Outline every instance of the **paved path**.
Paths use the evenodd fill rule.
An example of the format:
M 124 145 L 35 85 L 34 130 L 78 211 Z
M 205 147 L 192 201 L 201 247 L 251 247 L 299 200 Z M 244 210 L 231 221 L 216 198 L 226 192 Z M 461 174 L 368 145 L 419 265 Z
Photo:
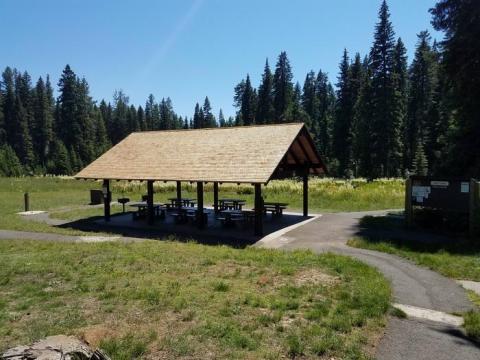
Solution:
M 378 252 L 348 247 L 345 242 L 359 233 L 358 220 L 365 215 L 380 214 L 381 212 L 348 213 L 327 214 L 301 227 L 295 229 L 274 240 L 257 244 L 261 246 L 288 249 L 306 248 L 316 252 L 333 252 L 357 258 L 379 269 L 392 283 L 394 302 L 401 304 L 450 313 L 464 312 L 472 308 L 463 288 L 455 282 L 427 269 L 419 267 L 408 261 L 396 256 Z M 461 329 L 454 326 L 425 320 L 391 318 L 378 348 L 377 359 L 382 360 L 418 359 L 445 360 L 449 359 L 476 360 L 480 359 L 480 348 L 464 336 Z

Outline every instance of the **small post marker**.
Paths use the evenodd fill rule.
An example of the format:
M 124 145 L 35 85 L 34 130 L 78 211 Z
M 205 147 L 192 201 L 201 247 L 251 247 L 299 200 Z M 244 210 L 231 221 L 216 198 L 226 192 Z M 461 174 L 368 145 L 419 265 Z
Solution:
M 27 192 L 25 193 L 24 194 L 24 206 L 25 212 L 28 212 L 29 210 L 29 193 Z

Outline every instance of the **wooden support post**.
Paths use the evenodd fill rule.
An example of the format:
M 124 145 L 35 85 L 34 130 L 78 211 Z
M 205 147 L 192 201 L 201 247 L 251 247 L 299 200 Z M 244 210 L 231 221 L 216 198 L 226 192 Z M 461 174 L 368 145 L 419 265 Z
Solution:
M 148 182 L 147 180 L 147 215 L 148 223 L 149 225 L 153 225 L 154 221 L 154 215 L 153 196 L 153 181 L 149 180 Z
M 197 225 L 199 229 L 203 229 L 205 224 L 204 211 L 204 201 L 203 196 L 204 198 L 203 189 L 203 182 L 197 182 Z
M 181 183 L 182 182 L 178 181 L 176 183 L 176 189 L 177 199 L 181 199 L 182 196 L 181 191 Z
M 474 179 L 470 179 L 469 190 L 470 199 L 469 206 L 469 236 L 474 237 L 478 230 L 478 223 L 477 225 L 478 217 L 478 213 L 477 215 L 478 209 L 479 187 L 479 183 Z
M 213 184 L 214 198 L 214 212 L 217 213 L 218 213 L 219 210 L 218 205 L 218 190 L 219 190 L 218 186 L 218 182 L 214 182 Z
M 110 184 L 109 180 L 105 179 L 103 181 L 103 191 L 104 211 L 104 220 L 108 222 L 109 220 L 110 222 L 110 207 L 111 197 L 110 188 Z
M 406 182 L 405 183 L 405 217 L 406 225 L 407 227 L 411 227 L 413 223 L 413 218 L 412 197 L 412 182 L 411 178 L 407 178 Z
M 262 236 L 263 234 L 263 202 L 261 192 L 261 184 L 256 184 L 254 185 L 255 189 L 255 221 L 254 232 L 255 236 Z
M 308 216 L 308 169 L 306 169 L 303 174 L 303 216 L 306 217 Z

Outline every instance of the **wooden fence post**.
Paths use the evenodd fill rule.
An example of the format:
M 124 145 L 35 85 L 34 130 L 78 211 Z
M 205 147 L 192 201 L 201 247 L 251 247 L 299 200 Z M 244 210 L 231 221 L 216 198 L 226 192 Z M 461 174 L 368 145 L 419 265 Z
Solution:
M 413 219 L 412 198 L 412 182 L 411 178 L 407 178 L 406 180 L 405 187 L 405 218 L 407 227 L 411 227 L 413 223 Z

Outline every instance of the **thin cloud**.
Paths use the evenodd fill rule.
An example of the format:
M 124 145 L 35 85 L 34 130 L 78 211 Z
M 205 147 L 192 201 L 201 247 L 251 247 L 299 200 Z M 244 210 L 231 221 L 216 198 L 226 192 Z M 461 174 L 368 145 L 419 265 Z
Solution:
M 176 42 L 178 38 L 185 29 L 191 22 L 198 10 L 201 6 L 204 0 L 194 0 L 188 10 L 173 29 L 170 33 L 165 41 L 161 45 L 142 69 L 138 77 L 143 80 L 147 78 L 150 73 L 157 68 L 168 53 L 172 47 Z

